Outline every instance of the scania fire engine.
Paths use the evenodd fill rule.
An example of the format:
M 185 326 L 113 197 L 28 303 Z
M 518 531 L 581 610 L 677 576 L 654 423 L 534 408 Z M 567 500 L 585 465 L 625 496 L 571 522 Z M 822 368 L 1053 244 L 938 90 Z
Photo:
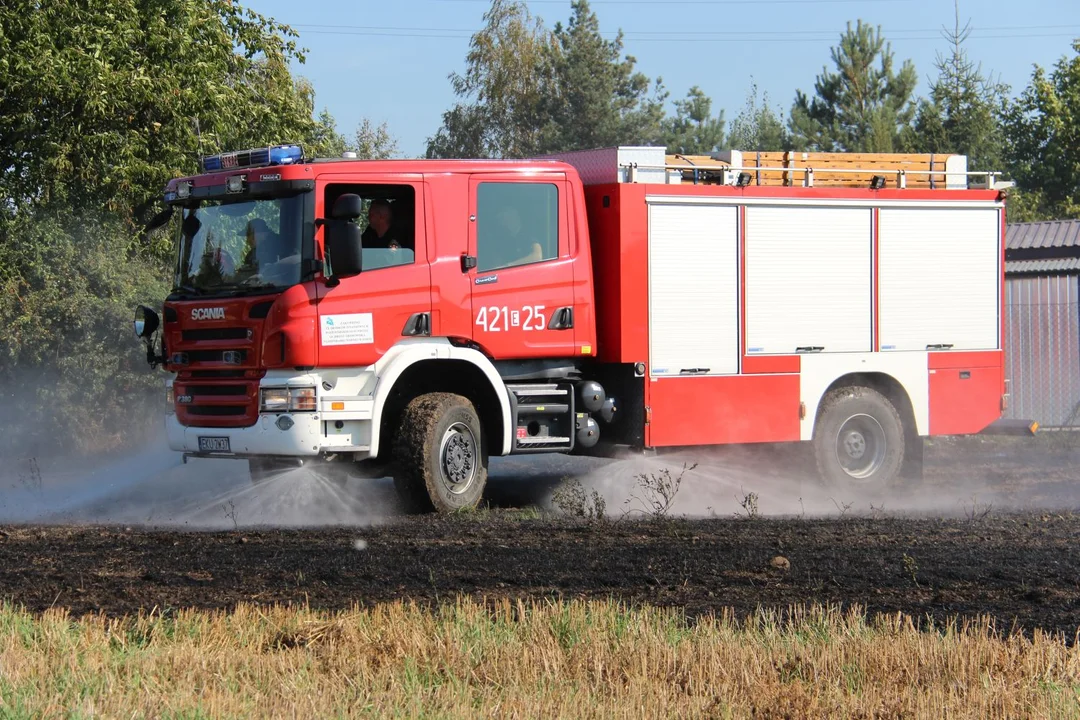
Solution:
M 300 146 L 282 145 L 203 157 L 200 174 L 169 181 L 159 227 L 175 217 L 177 256 L 174 287 L 159 313 L 141 305 L 134 322 L 151 362 L 167 370 L 169 447 L 188 456 L 246 459 L 254 483 L 302 463 L 392 477 L 403 500 L 416 509 L 449 511 L 478 504 L 484 491 L 489 457 L 531 453 L 608 453 L 617 447 L 647 449 L 744 443 L 809 442 L 823 481 L 881 488 L 920 475 L 925 436 L 977 433 L 1000 418 L 1006 401 L 1002 339 L 1004 186 L 993 173 L 970 173 L 962 156 L 726 152 L 686 158 L 656 147 L 617 147 L 523 160 L 368 160 L 306 157 Z

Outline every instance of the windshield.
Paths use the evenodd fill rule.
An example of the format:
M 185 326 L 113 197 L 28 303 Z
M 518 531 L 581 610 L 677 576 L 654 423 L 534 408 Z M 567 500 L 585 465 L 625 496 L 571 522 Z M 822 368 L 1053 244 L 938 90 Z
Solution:
M 299 283 L 301 278 L 301 244 L 303 221 L 303 196 L 250 200 L 235 202 L 208 200 L 193 208 L 184 208 L 178 242 L 177 291 L 200 295 L 224 292 L 264 291 L 285 288 Z

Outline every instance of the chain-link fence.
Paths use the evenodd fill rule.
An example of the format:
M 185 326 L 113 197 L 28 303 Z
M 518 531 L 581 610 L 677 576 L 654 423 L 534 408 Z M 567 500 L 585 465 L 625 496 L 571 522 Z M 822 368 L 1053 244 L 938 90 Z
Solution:
M 1011 278 L 1007 281 L 1004 350 L 1010 400 L 1005 416 L 1009 418 L 1037 421 L 1044 428 L 1080 427 L 1080 301 L 1077 296 L 1077 275 L 1049 277 Z

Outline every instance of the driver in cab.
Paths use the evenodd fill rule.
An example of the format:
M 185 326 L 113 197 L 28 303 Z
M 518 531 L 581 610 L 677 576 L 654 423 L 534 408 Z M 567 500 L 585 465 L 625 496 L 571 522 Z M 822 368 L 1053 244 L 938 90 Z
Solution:
M 278 261 L 282 252 L 280 236 L 271 230 L 265 221 L 259 218 L 255 218 L 248 222 L 246 236 L 246 245 L 247 249 L 244 257 L 243 264 L 254 268 L 264 267 Z
M 361 236 L 362 247 L 366 249 L 385 249 L 396 250 L 408 247 L 399 237 L 393 225 L 393 211 L 389 202 L 381 198 L 375 198 L 371 203 L 368 210 L 368 226 Z

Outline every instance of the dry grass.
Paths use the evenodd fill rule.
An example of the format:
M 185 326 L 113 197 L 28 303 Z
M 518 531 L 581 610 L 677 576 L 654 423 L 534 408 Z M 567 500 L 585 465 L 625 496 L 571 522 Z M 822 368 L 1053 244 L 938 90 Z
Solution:
M 434 611 L 403 603 L 336 614 L 245 606 L 228 613 L 182 612 L 126 619 L 74 618 L 53 610 L 39 617 L 8 607 L 0 608 L 0 717 L 325 717 L 330 716 L 449 717 L 978 717 L 1080 717 L 1080 648 L 1037 632 L 1030 638 L 998 635 L 989 621 L 921 633 L 903 616 L 880 616 L 868 621 L 859 613 L 813 608 L 786 614 L 764 613 L 743 622 L 726 617 L 689 622 L 678 613 L 653 609 L 630 610 L 617 604 L 497 601 L 488 607 L 465 599 Z

